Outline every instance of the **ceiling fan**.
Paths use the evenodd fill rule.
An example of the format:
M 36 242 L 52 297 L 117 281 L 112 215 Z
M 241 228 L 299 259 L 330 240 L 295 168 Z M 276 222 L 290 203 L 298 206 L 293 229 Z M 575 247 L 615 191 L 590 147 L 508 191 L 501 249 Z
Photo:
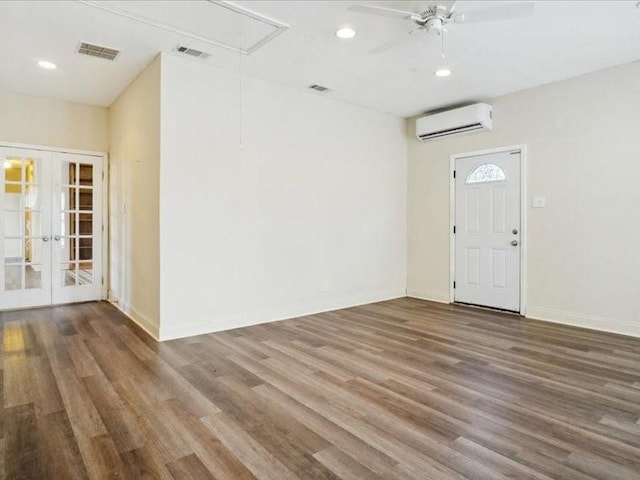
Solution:
M 381 53 L 397 45 L 415 33 L 421 31 L 442 37 L 450 24 L 459 24 L 507 20 L 525 17 L 533 14 L 534 8 L 534 2 L 505 3 L 498 6 L 459 12 L 455 10 L 457 1 L 447 0 L 435 0 L 439 3 L 430 6 L 421 12 L 414 12 L 370 5 L 355 4 L 347 8 L 351 11 L 397 18 L 412 21 L 416 25 L 410 30 L 399 37 L 394 38 L 373 49 L 370 53 Z

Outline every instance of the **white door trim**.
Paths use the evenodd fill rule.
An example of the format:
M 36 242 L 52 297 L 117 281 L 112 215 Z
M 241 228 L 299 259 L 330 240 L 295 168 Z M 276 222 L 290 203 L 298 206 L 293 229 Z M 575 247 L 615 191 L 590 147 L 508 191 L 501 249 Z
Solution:
M 36 145 L 2 141 L 0 139 L 0 147 L 42 151 L 58 153 L 65 153 L 98 157 L 102 157 L 102 173 L 103 171 L 102 186 L 103 191 L 102 200 L 102 222 L 103 226 L 102 233 L 102 244 L 103 284 L 101 289 L 102 295 L 102 300 L 106 300 L 108 296 L 109 275 L 110 269 L 108 268 L 109 264 L 108 240 L 109 238 L 109 210 L 108 212 L 109 200 L 108 196 L 109 188 L 109 158 L 107 152 L 41 145 Z
M 456 276 L 455 265 L 455 237 L 453 230 L 455 224 L 456 212 L 455 208 L 456 186 L 454 175 L 456 160 L 462 158 L 516 151 L 520 151 L 521 173 L 520 184 L 521 196 L 520 209 L 521 207 L 520 266 L 520 315 L 526 316 L 526 281 L 527 277 L 526 273 L 528 244 L 527 203 L 527 152 L 525 144 L 519 144 L 456 154 L 450 155 L 450 172 L 449 176 L 450 182 L 450 222 L 449 226 L 450 244 L 450 268 L 449 291 L 449 299 L 450 303 L 455 303 L 455 293 L 453 284 Z

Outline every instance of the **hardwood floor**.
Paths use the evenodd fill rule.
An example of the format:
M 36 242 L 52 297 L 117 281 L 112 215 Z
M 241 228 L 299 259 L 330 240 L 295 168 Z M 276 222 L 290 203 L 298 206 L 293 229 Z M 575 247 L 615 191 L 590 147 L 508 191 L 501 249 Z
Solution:
M 301 318 L 156 344 L 106 302 L 0 314 L 2 321 L 2 399 L 1 471 L 6 479 L 146 478 L 171 479 L 483 479 L 640 479 L 640 340 L 523 319 L 513 316 L 410 299 L 401 299 Z

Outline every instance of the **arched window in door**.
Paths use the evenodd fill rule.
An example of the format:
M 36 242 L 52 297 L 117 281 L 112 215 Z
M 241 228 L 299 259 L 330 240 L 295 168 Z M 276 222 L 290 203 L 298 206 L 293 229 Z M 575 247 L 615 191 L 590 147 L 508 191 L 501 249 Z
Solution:
M 494 164 L 482 164 L 471 171 L 466 181 L 467 184 L 501 181 L 506 180 L 505 172 L 498 166 Z

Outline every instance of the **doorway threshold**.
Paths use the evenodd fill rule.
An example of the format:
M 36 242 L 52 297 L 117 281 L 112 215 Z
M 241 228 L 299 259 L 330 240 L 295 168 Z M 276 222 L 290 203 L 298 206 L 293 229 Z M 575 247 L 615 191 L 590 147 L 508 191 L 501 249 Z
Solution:
M 455 305 L 466 306 L 484 310 L 510 314 L 521 316 L 524 316 L 518 311 L 511 310 L 495 307 L 487 306 L 464 302 L 454 301 L 453 304 Z

